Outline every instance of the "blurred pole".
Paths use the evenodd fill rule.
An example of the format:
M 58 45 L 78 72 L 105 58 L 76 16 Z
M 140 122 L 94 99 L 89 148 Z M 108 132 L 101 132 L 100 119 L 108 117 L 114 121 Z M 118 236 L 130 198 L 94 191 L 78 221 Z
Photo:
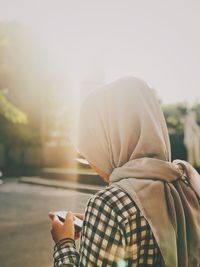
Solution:
M 45 141 L 45 117 L 46 119 L 45 112 L 45 108 L 48 108 L 46 107 L 45 106 L 45 93 L 44 88 L 41 93 L 40 109 L 41 113 L 40 125 L 40 129 L 41 145 L 41 157 L 40 164 L 43 168 L 44 166 L 44 161 L 45 163 L 44 159 Z
M 0 178 L 4 175 L 3 174 L 0 170 Z M 3 180 L 0 179 L 0 185 L 1 184 L 3 184 Z

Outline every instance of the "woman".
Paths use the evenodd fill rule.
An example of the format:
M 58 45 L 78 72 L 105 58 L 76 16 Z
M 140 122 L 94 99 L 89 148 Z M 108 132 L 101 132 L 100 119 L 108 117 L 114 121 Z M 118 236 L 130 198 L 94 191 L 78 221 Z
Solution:
M 74 142 L 77 149 L 88 161 L 91 165 L 109 185 L 90 198 L 86 206 L 85 215 L 75 214 L 84 220 L 81 236 L 79 253 L 76 249 L 74 239 L 78 236 L 74 232 L 73 213 L 69 213 L 63 225 L 56 216 L 50 213 L 52 221 L 52 235 L 55 242 L 54 266 L 136 266 L 197 267 L 200 263 L 200 178 L 195 169 L 188 162 L 177 160 L 171 163 L 171 155 L 169 137 L 164 117 L 158 102 L 153 92 L 144 81 L 133 77 L 125 77 L 95 90 L 85 98 L 81 106 L 78 127 L 78 137 Z

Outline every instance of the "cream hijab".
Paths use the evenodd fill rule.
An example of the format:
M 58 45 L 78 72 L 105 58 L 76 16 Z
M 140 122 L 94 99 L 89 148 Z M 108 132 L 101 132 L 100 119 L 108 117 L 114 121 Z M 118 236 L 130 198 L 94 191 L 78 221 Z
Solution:
M 109 175 L 109 185 L 116 186 L 127 192 L 137 205 L 144 216 L 150 225 L 163 257 L 164 261 L 166 267 L 195 267 L 200 265 L 200 207 L 199 203 L 200 191 L 200 176 L 190 164 L 184 161 L 176 160 L 172 164 L 169 137 L 164 117 L 158 102 L 153 92 L 144 81 L 133 77 L 126 77 L 115 81 L 95 90 L 85 98 L 81 105 L 77 127 L 78 136 L 73 142 L 78 151 L 90 162 Z

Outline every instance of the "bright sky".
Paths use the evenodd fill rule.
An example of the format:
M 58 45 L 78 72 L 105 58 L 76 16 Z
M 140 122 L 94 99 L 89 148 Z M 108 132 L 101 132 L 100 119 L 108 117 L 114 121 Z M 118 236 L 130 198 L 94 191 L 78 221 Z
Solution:
M 48 56 L 48 65 L 53 66 L 51 72 L 55 68 L 63 74 L 76 76 L 93 75 L 99 70 L 105 73 L 105 80 L 110 81 L 125 75 L 134 75 L 142 78 L 158 91 L 158 94 L 165 103 L 181 101 L 190 101 L 200 100 L 200 27 L 200 0 L 137 0 L 55 0 L 0 0 L 0 20 L 19 20 L 31 27 Z

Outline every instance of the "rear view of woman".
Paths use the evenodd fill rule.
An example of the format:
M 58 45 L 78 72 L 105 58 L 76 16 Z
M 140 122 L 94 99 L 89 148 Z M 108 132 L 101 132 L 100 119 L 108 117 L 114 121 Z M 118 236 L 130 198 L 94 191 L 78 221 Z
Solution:
M 171 162 L 171 155 L 169 137 L 164 117 L 158 102 L 153 92 L 144 81 L 133 77 L 125 77 L 97 89 L 86 97 L 81 106 L 78 124 L 78 137 L 74 142 L 75 146 L 79 152 L 108 184 L 105 189 L 92 196 L 87 203 L 84 215 L 75 214 L 84 219 L 80 242 L 80 248 L 77 252 L 74 240 L 78 235 L 74 232 L 73 213 L 69 213 L 63 225 L 56 216 L 51 213 L 52 225 L 52 235 L 56 244 L 54 248 L 54 266 L 134 266 L 144 267 L 148 266 L 171 267 L 196 267 L 200 265 L 200 176 L 190 164 L 184 161 L 178 160 Z

